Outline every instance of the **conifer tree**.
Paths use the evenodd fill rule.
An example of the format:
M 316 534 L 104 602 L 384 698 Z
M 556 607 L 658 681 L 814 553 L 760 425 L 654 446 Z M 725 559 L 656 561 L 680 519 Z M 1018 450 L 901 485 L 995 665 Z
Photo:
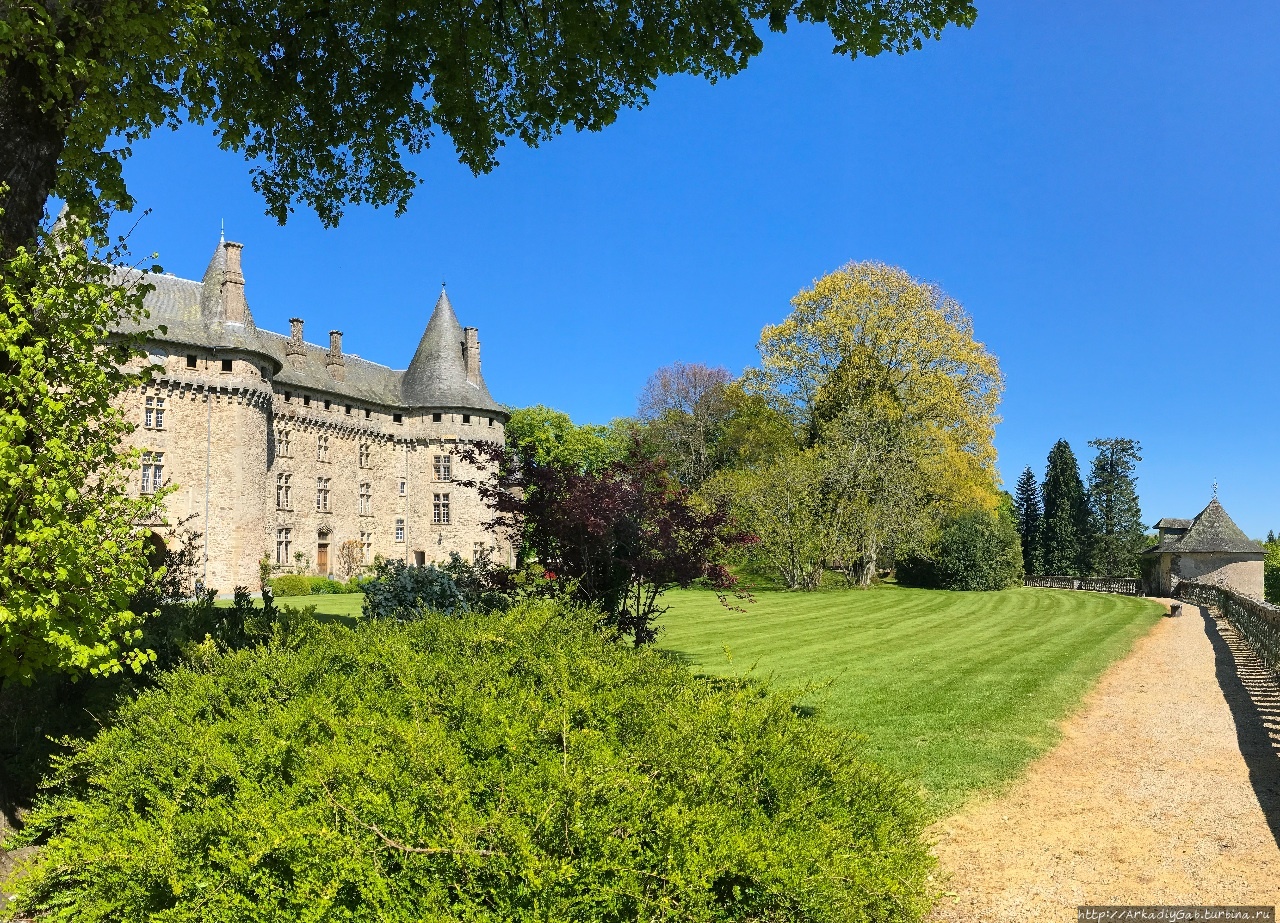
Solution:
M 1090 562 L 1094 573 L 1103 576 L 1136 576 L 1139 572 L 1139 555 L 1145 544 L 1145 534 L 1136 487 L 1135 468 L 1141 460 L 1139 442 L 1124 438 L 1092 439 L 1089 444 L 1097 450 L 1089 478 L 1088 497 L 1092 529 Z
M 1040 545 L 1043 514 L 1039 485 L 1032 469 L 1028 466 L 1024 470 L 1017 483 L 1014 504 L 1016 522 L 1021 542 L 1025 572 L 1030 575 L 1040 574 L 1041 570 L 1041 549 Z
M 1266 540 L 1266 544 L 1271 544 L 1276 542 L 1276 538 L 1274 530 L 1269 530 Z
M 1088 508 L 1076 458 L 1067 440 L 1058 440 L 1048 455 L 1045 479 L 1042 487 L 1043 517 L 1041 537 L 1042 569 L 1048 575 L 1080 576 L 1086 571 L 1082 564 L 1087 563 L 1089 526 Z

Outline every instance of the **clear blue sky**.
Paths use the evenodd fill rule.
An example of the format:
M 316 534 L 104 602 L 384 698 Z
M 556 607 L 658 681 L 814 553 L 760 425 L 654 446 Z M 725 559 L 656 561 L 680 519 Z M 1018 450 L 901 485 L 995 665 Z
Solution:
M 425 182 L 405 214 L 356 208 L 332 231 L 301 210 L 283 229 L 265 216 L 240 158 L 218 150 L 207 130 L 193 126 L 143 142 L 125 172 L 140 205 L 153 209 L 132 237 L 135 252 L 157 251 L 167 271 L 199 279 L 225 219 L 228 239 L 244 242 L 247 294 L 259 326 L 286 332 L 288 317 L 302 315 L 313 343 L 340 327 L 348 351 L 400 368 L 408 362 L 444 278 L 463 323 L 480 327 L 485 375 L 496 398 L 515 406 L 545 402 L 586 423 L 631 413 L 647 375 L 675 359 L 741 368 L 753 362 L 760 328 L 785 316 L 794 291 L 849 259 L 880 259 L 940 284 L 963 303 L 1008 377 L 997 444 L 1007 485 L 1030 463 L 1041 475 L 1049 446 L 1069 438 L 1087 472 L 1089 438 L 1125 434 L 1145 447 L 1139 487 L 1147 520 L 1198 513 L 1218 478 L 1224 505 L 1251 535 L 1280 528 L 1276 387 L 1280 332 L 1275 306 L 1280 265 L 1280 6 L 1267 2 L 1035 3 L 979 0 L 979 22 L 911 55 L 852 61 L 832 55 L 826 29 L 810 27 L 767 37 L 765 53 L 742 75 L 715 86 L 687 77 L 661 82 L 647 109 L 626 113 L 604 133 L 562 136 L 537 151 L 511 146 L 494 174 L 475 179 L 442 144 L 413 162 Z

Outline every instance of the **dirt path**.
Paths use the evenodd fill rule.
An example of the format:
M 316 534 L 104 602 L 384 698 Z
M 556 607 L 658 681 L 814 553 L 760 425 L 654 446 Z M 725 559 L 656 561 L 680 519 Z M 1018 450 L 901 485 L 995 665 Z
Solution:
M 931 918 L 940 921 L 1074 921 L 1078 904 L 1280 904 L 1280 691 L 1229 626 L 1187 605 L 1181 618 L 1162 620 L 1125 659 L 1107 671 L 1078 714 L 1066 723 L 1061 744 L 1031 767 L 1028 776 L 1002 796 L 969 807 L 933 827 L 946 895 Z

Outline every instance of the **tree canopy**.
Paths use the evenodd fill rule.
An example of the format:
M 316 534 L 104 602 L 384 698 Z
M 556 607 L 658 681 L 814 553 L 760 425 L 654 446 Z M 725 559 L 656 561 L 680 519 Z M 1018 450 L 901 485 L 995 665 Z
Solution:
M 359 0 L 317 6 L 305 0 L 44 0 L 0 6 L 0 175 L 10 188 L 0 198 L 0 256 L 31 240 L 51 192 L 70 200 L 76 212 L 92 217 L 96 205 L 129 205 L 121 167 L 135 143 L 159 127 L 189 122 L 211 124 L 223 148 L 244 154 L 269 213 L 283 222 L 297 202 L 313 208 L 326 225 L 336 224 L 348 202 L 405 207 L 419 180 L 406 160 L 443 136 L 461 162 L 477 173 L 491 170 L 508 138 L 536 146 L 564 129 L 597 130 L 612 123 L 623 108 L 644 106 L 661 76 L 684 73 L 715 81 L 741 71 L 762 48 L 761 28 L 784 32 L 789 22 L 825 23 L 833 33 L 836 52 L 853 57 L 918 49 L 952 23 L 968 27 L 977 19 L 973 0 L 613 0 L 587 4 L 537 0 L 480 0 L 464 4 L 419 0 L 398 4 Z

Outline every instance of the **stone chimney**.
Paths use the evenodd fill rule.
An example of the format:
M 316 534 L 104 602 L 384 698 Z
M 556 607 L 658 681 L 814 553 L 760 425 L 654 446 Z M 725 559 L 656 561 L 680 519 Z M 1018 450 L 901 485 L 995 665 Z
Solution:
M 463 354 L 468 382 L 477 386 L 481 383 L 480 366 L 480 346 L 478 338 L 478 329 L 474 327 L 465 327 L 464 332 Z
M 304 321 L 300 318 L 290 318 L 291 335 L 285 346 L 285 353 L 294 369 L 301 369 L 305 361 L 305 346 L 303 336 Z
M 224 320 L 229 323 L 252 324 L 244 295 L 245 281 L 242 271 L 241 257 L 243 245 L 239 243 L 227 242 L 224 244 L 226 261 L 221 290 Z
M 326 355 L 326 366 L 331 377 L 338 381 L 343 381 L 345 377 L 345 360 L 342 353 L 341 342 L 342 332 L 333 329 L 330 333 L 330 347 Z

